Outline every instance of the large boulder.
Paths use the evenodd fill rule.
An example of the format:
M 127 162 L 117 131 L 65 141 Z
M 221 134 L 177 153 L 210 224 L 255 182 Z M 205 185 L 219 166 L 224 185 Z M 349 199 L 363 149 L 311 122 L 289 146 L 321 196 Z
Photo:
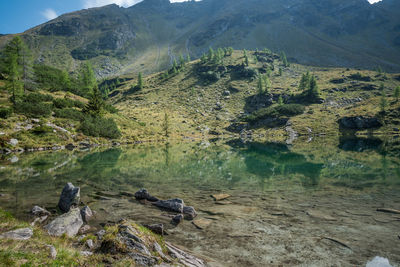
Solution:
M 34 206 L 31 211 L 34 216 L 46 216 L 50 215 L 50 212 L 45 209 L 38 206 Z
M 46 224 L 45 228 L 49 234 L 49 235 L 56 236 L 60 236 L 64 234 L 65 234 L 70 237 L 72 237 L 76 235 L 83 224 L 83 222 L 80 209 L 78 208 L 74 208 L 69 211 L 69 212 L 62 215 L 58 217 L 47 225 Z
M 174 198 L 176 199 L 163 200 L 159 200 L 157 201 L 152 204 L 160 208 L 170 211 L 181 213 L 183 212 L 184 204 L 183 200 L 178 198 Z
M 193 208 L 195 207 L 189 206 L 184 206 L 183 209 L 183 213 L 185 217 L 185 219 L 189 220 L 193 220 L 197 215 L 197 213 L 195 209 Z
M 80 189 L 79 187 L 75 187 L 72 183 L 67 183 L 63 189 L 59 200 L 58 206 L 62 212 L 68 212 L 72 206 L 78 206 L 80 201 Z
M 382 123 L 378 120 L 380 119 L 373 117 L 356 116 L 352 117 L 344 117 L 342 118 L 338 121 L 340 128 L 344 129 L 357 130 L 369 129 L 378 128 L 382 126 Z
M 33 234 L 33 230 L 30 228 L 21 228 L 19 229 L 18 229 L 1 234 L 0 235 L 0 240 L 1 238 L 5 239 L 22 240 L 27 240 L 31 238 Z

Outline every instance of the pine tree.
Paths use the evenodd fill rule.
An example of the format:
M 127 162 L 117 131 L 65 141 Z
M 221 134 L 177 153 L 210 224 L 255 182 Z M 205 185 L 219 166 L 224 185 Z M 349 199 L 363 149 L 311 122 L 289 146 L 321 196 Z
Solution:
M 92 116 L 93 117 L 100 117 L 103 113 L 104 104 L 101 93 L 97 85 L 92 89 L 92 93 L 90 95 L 88 104 L 84 107 L 83 112 Z
M 213 60 L 214 56 L 214 51 L 211 46 L 210 48 L 209 46 L 209 49 L 207 57 L 208 61 L 211 62 Z
M 191 60 L 190 54 L 188 53 L 186 58 L 186 62 L 190 62 Z
M 384 91 L 382 93 L 380 104 L 381 112 L 384 113 L 385 113 L 387 105 L 388 104 L 386 99 L 386 95 Z
M 271 83 L 268 76 L 267 75 L 263 75 L 264 88 L 264 92 L 265 94 L 269 93 L 269 89 L 271 85 Z
M 279 76 L 282 76 L 283 72 L 282 68 L 280 66 L 279 71 Z
M 207 56 L 204 54 L 203 53 L 200 59 L 201 63 L 204 64 L 207 62 Z
M 311 76 L 311 78 L 309 84 L 308 95 L 311 99 L 315 100 L 319 98 L 320 98 L 320 93 L 316 80 L 315 76 Z
M 304 72 L 300 81 L 299 88 L 299 90 L 304 91 L 309 88 L 310 80 L 311 76 L 310 78 L 310 74 L 307 70 L 307 72 L 305 75 Z
M 282 51 L 281 54 L 281 60 L 283 63 L 284 67 L 288 67 L 289 65 L 289 63 L 288 63 L 286 55 L 284 51 Z
M 185 62 L 186 63 L 184 58 L 182 54 L 180 54 L 179 59 L 179 63 L 181 68 L 182 68 L 185 66 Z
M 164 116 L 164 121 L 162 126 L 165 136 L 165 137 L 169 137 L 170 132 L 169 129 L 169 117 L 167 113 L 165 113 Z
M 400 93 L 400 86 L 397 86 L 395 89 L 394 93 L 394 97 L 396 100 L 397 103 L 399 101 Z
M 260 95 L 264 93 L 264 82 L 262 76 L 259 76 L 258 82 L 257 85 L 258 92 Z
M 139 89 L 143 89 L 143 81 L 142 74 L 140 71 L 138 75 L 138 79 L 137 88 Z
M 280 105 L 280 106 L 284 104 L 282 96 L 280 95 L 278 99 L 278 105 Z
M 6 75 L 6 86 L 11 93 L 11 100 L 15 108 L 17 101 L 18 97 L 20 97 L 23 93 L 22 89 L 25 88 L 23 80 L 24 78 L 24 68 L 22 59 L 23 43 L 22 39 L 18 36 L 10 41 L 6 46 L 4 50 L 4 67 L 3 71 Z
M 244 62 L 246 66 L 249 66 L 249 61 L 247 53 L 247 52 L 244 48 L 243 52 Z

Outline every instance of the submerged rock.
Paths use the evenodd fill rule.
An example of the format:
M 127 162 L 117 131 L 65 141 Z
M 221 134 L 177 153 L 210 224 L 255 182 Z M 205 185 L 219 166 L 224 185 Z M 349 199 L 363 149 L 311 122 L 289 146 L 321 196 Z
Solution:
M 393 267 L 390 263 L 388 259 L 382 257 L 376 256 L 373 260 L 368 262 L 366 265 L 366 267 Z
M 215 201 L 220 201 L 228 198 L 232 196 L 228 194 L 215 194 L 210 196 L 213 198 L 214 198 Z
M 193 208 L 195 207 L 189 206 L 184 206 L 183 209 L 183 214 L 185 215 L 185 219 L 188 220 L 193 220 L 197 215 L 197 213 L 195 209 Z
M 80 201 L 80 189 L 79 187 L 75 187 L 72 183 L 67 183 L 67 185 L 63 188 L 59 201 L 58 206 L 62 212 L 67 212 L 70 210 L 71 206 L 78 206 Z
M 184 203 L 182 199 L 176 198 L 175 199 L 165 200 L 158 200 L 157 202 L 153 203 L 156 206 L 163 209 L 171 211 L 176 212 L 182 213 L 183 211 Z
M 150 195 L 146 189 L 141 189 L 135 193 L 134 196 L 137 200 L 147 200 L 151 202 L 155 202 L 159 200 L 159 199 Z
M 0 235 L 0 240 L 1 238 L 5 239 L 22 240 L 27 240 L 31 238 L 33 234 L 33 230 L 30 228 L 21 228 L 19 229 L 18 229 L 1 234 Z
M 174 216 L 172 219 L 171 223 L 175 225 L 177 225 L 183 221 L 184 217 L 182 214 L 177 214 L 179 215 Z
M 46 224 L 45 228 L 49 234 L 49 235 L 56 236 L 60 236 L 64 234 L 65 233 L 68 237 L 73 237 L 77 234 L 83 223 L 82 217 L 79 208 L 74 208 L 69 211 L 69 212 L 58 217 L 47 225 Z

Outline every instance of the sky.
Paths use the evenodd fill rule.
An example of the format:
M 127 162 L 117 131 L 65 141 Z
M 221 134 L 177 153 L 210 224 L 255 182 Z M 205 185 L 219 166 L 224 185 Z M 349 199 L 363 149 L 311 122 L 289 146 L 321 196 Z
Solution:
M 62 14 L 87 8 L 102 6 L 114 3 L 120 6 L 129 7 L 142 0 L 0 0 L 0 34 L 18 33 L 53 19 Z M 182 2 L 186 0 L 171 0 L 171 2 Z M 367 0 L 372 3 L 378 2 L 381 0 Z

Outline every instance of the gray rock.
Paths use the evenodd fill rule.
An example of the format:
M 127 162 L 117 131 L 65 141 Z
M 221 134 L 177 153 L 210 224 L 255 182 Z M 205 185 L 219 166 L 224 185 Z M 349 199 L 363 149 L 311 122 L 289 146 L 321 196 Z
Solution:
M 177 261 L 185 266 L 197 267 L 201 267 L 206 266 L 205 262 L 203 260 L 196 257 L 178 248 L 167 242 L 166 241 L 166 245 L 169 253 L 173 258 L 177 259 Z
M 31 211 L 34 216 L 39 216 L 39 217 L 43 216 L 50 215 L 50 212 L 46 210 L 45 209 L 38 206 L 34 206 Z
M 33 230 L 30 228 L 22 228 L 18 229 L 1 234 L 0 233 L 0 238 L 6 239 L 21 240 L 27 240 L 31 238 L 33 234 Z
M 191 206 L 186 206 L 184 207 L 183 208 L 183 213 L 185 217 L 185 219 L 189 220 L 193 220 L 197 215 L 197 213 L 195 209 Z
M 137 200 L 147 200 L 153 202 L 155 202 L 159 200 L 158 198 L 151 196 L 147 190 L 145 189 L 141 189 L 134 194 L 134 195 Z
M 85 207 L 81 209 L 81 214 L 82 218 L 85 223 L 88 223 L 93 216 L 93 213 L 89 206 L 85 206 Z
M 99 240 L 102 240 L 104 236 L 106 233 L 106 231 L 102 229 L 101 231 L 100 229 L 100 231 L 96 233 L 96 237 L 97 236 Z
M 90 249 L 93 249 L 94 248 L 94 244 L 92 239 L 88 239 L 86 242 L 86 246 Z
M 150 256 L 146 256 L 138 253 L 132 252 L 128 254 L 135 262 L 137 266 L 152 266 L 156 264 L 157 262 L 157 258 Z
M 18 145 L 19 141 L 16 139 L 9 139 L 11 140 L 7 143 L 14 147 Z
M 67 185 L 63 188 L 58 205 L 61 211 L 66 212 L 70 211 L 71 206 L 78 206 L 80 201 L 80 188 L 78 187 L 74 187 L 72 183 L 67 183 Z
M 93 255 L 93 252 L 87 251 L 81 251 L 80 254 L 85 257 L 87 257 Z
M 155 233 L 164 236 L 162 235 L 166 234 L 164 230 L 164 225 L 162 224 L 153 224 L 149 225 L 143 225 L 150 230 Z
M 183 211 L 184 203 L 182 199 L 176 198 L 177 199 L 164 200 L 160 200 L 154 203 L 153 204 L 158 207 L 169 211 L 177 212 L 182 213 Z
M 79 234 L 84 234 L 88 232 L 90 232 L 88 231 L 92 228 L 90 226 L 86 224 L 87 225 L 82 226 L 79 231 Z
M 50 235 L 55 236 L 60 236 L 64 234 L 68 235 L 66 236 L 73 237 L 76 235 L 83 224 L 81 213 L 79 209 L 80 208 L 74 208 L 69 211 L 69 212 L 58 217 L 47 225 L 46 224 L 45 228 Z
M 174 216 L 172 219 L 171 223 L 175 225 L 177 225 L 183 221 L 184 217 L 182 214 L 177 214 L 179 215 Z
M 52 259 L 56 259 L 57 255 L 57 251 L 54 246 L 50 245 L 47 245 L 48 249 L 49 247 L 50 256 Z

